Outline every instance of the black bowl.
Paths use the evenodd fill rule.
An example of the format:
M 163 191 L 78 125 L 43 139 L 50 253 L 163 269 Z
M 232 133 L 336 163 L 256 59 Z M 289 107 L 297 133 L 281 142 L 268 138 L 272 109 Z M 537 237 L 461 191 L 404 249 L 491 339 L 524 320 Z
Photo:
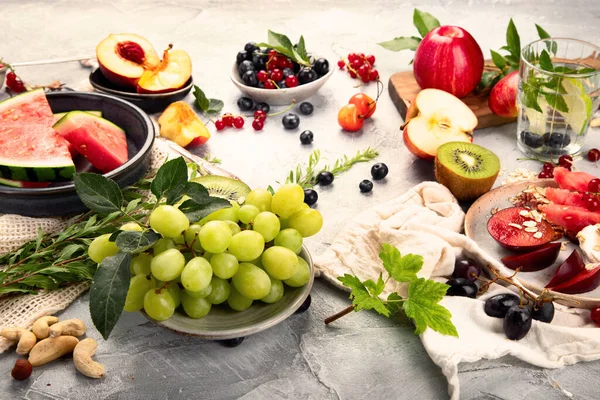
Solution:
M 75 110 L 101 110 L 104 118 L 114 123 L 126 131 L 128 147 L 128 161 L 120 167 L 104 175 L 113 180 L 121 187 L 131 185 L 143 177 L 148 170 L 155 133 L 153 124 L 148 115 L 137 107 L 121 99 L 105 94 L 81 92 L 58 92 L 46 94 L 48 100 L 53 112 L 57 113 Z M 27 216 L 40 217 L 74 215 L 88 210 L 77 196 L 73 182 L 53 183 L 49 188 L 15 188 L 0 185 L 0 214 L 18 214 Z M 78 172 L 85 171 L 94 171 L 83 157 L 79 156 L 76 165 Z
M 155 113 L 163 111 L 170 103 L 184 99 L 191 90 L 193 86 L 193 81 L 191 77 L 182 88 L 168 93 L 152 94 L 140 94 L 133 90 L 115 85 L 108 80 L 102 73 L 99 68 L 90 73 L 89 80 L 91 85 L 97 91 L 113 95 L 124 99 L 136 105 L 148 113 Z

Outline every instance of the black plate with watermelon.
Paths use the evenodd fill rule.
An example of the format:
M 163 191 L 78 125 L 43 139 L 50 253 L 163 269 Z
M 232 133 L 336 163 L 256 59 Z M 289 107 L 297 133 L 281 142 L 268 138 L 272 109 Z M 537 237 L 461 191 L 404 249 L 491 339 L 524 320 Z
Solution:
M 154 128 L 150 119 L 142 110 L 127 102 L 109 95 L 94 93 L 66 92 L 45 94 L 42 90 L 34 90 L 0 103 L 0 214 L 12 213 L 30 216 L 48 216 L 71 215 L 85 211 L 85 207 L 78 198 L 72 180 L 73 173 L 86 171 L 101 173 L 114 180 L 121 186 L 131 185 L 141 178 L 148 169 L 154 137 Z

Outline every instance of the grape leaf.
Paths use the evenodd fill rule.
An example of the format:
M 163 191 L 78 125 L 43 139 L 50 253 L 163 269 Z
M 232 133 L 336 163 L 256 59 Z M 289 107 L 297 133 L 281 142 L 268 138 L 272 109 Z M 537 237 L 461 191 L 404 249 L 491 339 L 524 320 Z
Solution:
M 143 232 L 135 231 L 122 231 L 116 238 L 115 243 L 120 250 L 126 253 L 140 253 L 152 247 L 157 241 L 159 237 L 153 230 Z
M 441 334 L 459 337 L 458 333 L 451 320 L 452 315 L 449 310 L 437 303 L 444 297 L 449 286 L 445 284 L 422 278 L 411 281 L 409 288 L 408 297 L 403 304 L 403 308 L 407 316 L 412 319 L 416 327 L 415 334 L 422 334 L 428 327 Z
M 98 174 L 92 173 L 79 173 L 74 175 L 74 183 L 77 194 L 83 203 L 90 209 L 100 214 L 108 214 L 114 212 L 120 212 L 123 201 L 123 195 L 117 183 L 110 179 Z
M 421 41 L 421 38 L 412 36 L 414 37 L 397 37 L 391 40 L 383 42 L 377 43 L 382 47 L 388 50 L 398 52 L 396 51 L 409 50 L 416 50 L 419 45 Z
M 424 37 L 433 29 L 440 26 L 440 22 L 434 17 L 430 14 L 426 12 L 421 11 L 415 8 L 413 15 L 413 23 L 419 32 L 422 37 Z
M 343 285 L 351 289 L 350 297 L 353 303 L 355 312 L 356 311 L 373 309 L 380 314 L 389 317 L 390 311 L 385 305 L 383 301 L 378 296 L 372 296 L 368 289 L 363 282 L 361 282 L 359 278 L 353 275 L 348 274 L 344 274 L 344 276 L 337 278 Z
M 188 179 L 186 163 L 182 157 L 178 157 L 166 162 L 160 167 L 154 179 L 151 184 L 151 191 L 156 197 L 158 201 L 170 190 L 180 185 L 185 185 Z
M 399 282 L 410 282 L 418 278 L 417 277 L 416 273 L 420 270 L 423 264 L 423 257 L 419 255 L 409 254 L 402 256 L 397 248 L 389 244 L 383 243 L 379 256 L 383 263 L 383 266 L 392 278 Z

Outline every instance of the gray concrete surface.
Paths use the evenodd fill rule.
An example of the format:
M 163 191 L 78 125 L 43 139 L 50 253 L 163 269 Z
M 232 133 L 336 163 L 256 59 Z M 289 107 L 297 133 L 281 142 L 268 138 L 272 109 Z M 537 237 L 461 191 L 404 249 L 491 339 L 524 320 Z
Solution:
M 325 328 L 322 319 L 349 304 L 346 295 L 319 281 L 314 286 L 312 309 L 245 341 L 242 345 L 232 350 L 211 342 L 175 335 L 134 314 L 124 315 L 107 342 L 101 340 L 97 358 L 106 365 L 107 377 L 97 382 L 76 374 L 70 360 L 62 360 L 35 370 L 32 379 L 21 383 L 8 378 L 16 356 L 11 353 L 0 356 L 0 399 L 231 399 L 447 399 L 446 382 L 438 367 L 431 362 L 411 327 L 400 319 L 389 320 L 369 313 L 353 314 Z M 600 4 L 597 0 L 547 1 L 513 0 L 469 0 L 408 2 L 385 0 L 361 1 L 190 1 L 25 1 L 3 0 L 0 4 L 0 25 L 2 32 L 1 55 L 11 62 L 92 54 L 97 43 L 109 33 L 132 32 L 144 35 L 160 50 L 171 42 L 189 52 L 194 62 L 194 79 L 209 96 L 225 100 L 225 111 L 237 112 L 235 102 L 239 95 L 228 77 L 235 54 L 247 41 L 265 40 L 267 28 L 297 37 L 304 33 L 309 50 L 327 56 L 331 62 L 353 50 L 376 54 L 378 69 L 385 82 L 392 73 L 406 68 L 412 53 L 390 53 L 377 46 L 376 42 L 415 33 L 411 20 L 414 6 L 436 15 L 443 23 L 463 26 L 478 40 L 485 54 L 504 45 L 504 33 L 510 16 L 514 18 L 524 43 L 536 38 L 534 23 L 539 23 L 553 35 L 574 37 L 600 43 Z M 336 123 L 337 111 L 357 89 L 346 73 L 337 73 L 311 101 L 317 107 L 313 116 L 303 118 L 297 132 L 284 131 L 278 119 L 268 120 L 264 131 L 256 134 L 248 125 L 242 132 L 231 129 L 215 134 L 203 151 L 223 159 L 222 167 L 238 175 L 252 186 L 265 186 L 284 179 L 291 168 L 306 160 L 311 150 L 318 148 L 329 161 L 372 145 L 382 152 L 378 160 L 388 164 L 391 174 L 367 196 L 359 194 L 358 183 L 369 176 L 369 165 L 360 165 L 336 180 L 332 186 L 321 190 L 318 207 L 326 217 L 322 232 L 307 242 L 312 253 L 320 254 L 348 219 L 359 210 L 396 197 L 421 180 L 432 179 L 431 164 L 415 159 L 404 148 L 398 128 L 402 121 L 385 93 L 372 120 L 357 134 L 342 133 Z M 508 358 L 461 365 L 462 399 L 600 399 L 600 362 L 583 363 L 559 370 L 543 370 Z M 539 168 L 533 163 L 516 161 L 515 124 L 476 132 L 475 142 L 498 151 L 506 172 L 518 167 Z M 72 84 L 84 80 L 89 72 L 75 63 L 19 69 L 25 79 L 40 84 L 56 79 Z M 86 295 L 63 312 L 64 317 L 81 317 L 91 326 Z M 298 135 L 304 129 L 312 129 L 316 137 L 312 146 L 300 146 Z M 591 146 L 600 147 L 597 130 L 587 141 Z M 597 172 L 591 164 L 581 160 L 579 168 Z M 364 90 L 374 96 L 374 85 Z M 92 328 L 90 336 L 100 338 Z

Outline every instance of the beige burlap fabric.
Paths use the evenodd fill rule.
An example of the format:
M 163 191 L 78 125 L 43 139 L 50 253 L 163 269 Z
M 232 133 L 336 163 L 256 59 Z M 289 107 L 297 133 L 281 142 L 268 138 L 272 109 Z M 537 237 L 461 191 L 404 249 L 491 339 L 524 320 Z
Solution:
M 42 316 L 54 314 L 64 309 L 89 288 L 89 282 L 72 285 L 59 290 L 49 291 L 42 291 L 34 295 L 18 295 L 0 299 L 0 329 L 10 326 L 17 326 L 30 328 L 35 320 Z M 13 251 L 28 241 L 34 240 L 40 227 L 47 234 L 59 232 L 68 224 L 68 218 L 33 218 L 16 215 L 0 214 L 0 255 Z M 177 153 L 172 152 L 162 141 L 156 141 L 152 153 L 150 171 L 154 171 L 163 164 L 166 158 L 176 157 Z M 0 353 L 6 351 L 13 343 L 8 342 L 4 338 L 0 338 Z

